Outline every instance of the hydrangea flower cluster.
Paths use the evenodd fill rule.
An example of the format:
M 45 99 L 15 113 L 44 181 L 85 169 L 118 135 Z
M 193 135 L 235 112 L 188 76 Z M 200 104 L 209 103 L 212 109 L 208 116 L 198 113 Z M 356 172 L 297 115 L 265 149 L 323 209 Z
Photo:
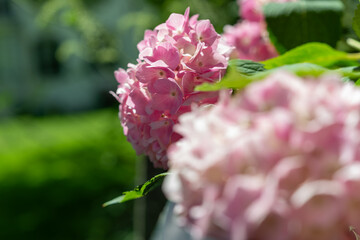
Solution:
M 198 15 L 189 18 L 189 7 L 184 15 L 172 13 L 166 22 L 156 27 L 153 31 L 147 30 L 143 39 L 137 46 L 140 53 L 136 65 L 129 64 L 127 70 L 121 69 L 115 71 L 115 76 L 119 84 L 116 94 L 114 94 L 120 103 L 120 118 L 125 134 L 138 154 L 145 154 L 149 156 L 155 167 L 167 168 L 167 160 L 166 151 L 169 145 L 179 139 L 180 135 L 173 132 L 173 125 L 177 123 L 180 115 L 191 110 L 191 104 L 198 104 L 215 103 L 219 97 L 217 92 L 212 93 L 194 92 L 194 87 L 205 82 L 216 82 L 222 77 L 226 69 L 228 58 L 231 48 L 225 45 L 209 20 L 197 20 Z
M 277 72 L 266 79 L 249 85 L 243 92 L 232 99 L 228 96 L 222 96 L 218 104 L 210 107 L 201 107 L 190 113 L 180 116 L 180 124 L 174 129 L 184 137 L 169 148 L 169 162 L 171 174 L 165 179 L 164 190 L 168 198 L 176 203 L 175 211 L 179 214 L 183 224 L 190 226 L 193 234 L 196 238 L 210 236 L 217 239 L 248 240 L 302 240 L 306 239 L 329 240 L 355 239 L 349 231 L 349 226 L 360 226 L 360 89 L 351 84 L 343 84 L 338 76 L 323 76 L 317 79 L 313 78 L 303 79 L 285 72 Z
M 231 58 L 236 59 L 236 58 L 253 60 L 254 61 L 260 61 L 275 57 L 278 55 L 276 50 L 269 40 L 268 33 L 266 29 L 266 25 L 262 11 L 262 7 L 266 4 L 272 2 L 288 2 L 294 0 L 238 0 L 239 9 L 239 14 L 243 20 L 243 21 L 233 26 L 227 25 L 224 29 L 224 37 L 228 44 L 235 47 L 231 55 Z
M 277 56 L 278 54 L 275 48 L 270 41 L 268 35 L 265 22 L 261 21 L 257 22 L 245 20 L 233 26 L 227 24 L 224 28 L 224 38 L 228 44 L 235 47 L 230 56 L 233 59 L 246 59 L 256 61 L 261 61 L 272 58 Z

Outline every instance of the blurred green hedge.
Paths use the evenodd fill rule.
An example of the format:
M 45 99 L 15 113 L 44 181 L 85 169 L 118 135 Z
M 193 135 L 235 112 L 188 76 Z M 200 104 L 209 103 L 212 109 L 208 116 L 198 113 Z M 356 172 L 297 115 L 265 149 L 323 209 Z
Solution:
M 101 208 L 102 203 L 119 195 L 123 191 L 132 187 L 135 173 L 135 153 L 123 135 L 116 111 L 103 110 L 96 112 L 78 115 L 56 117 L 38 118 L 25 117 L 0 123 L 0 239 L 50 239 L 54 240 L 61 239 L 132 239 L 132 203 L 124 204 L 107 209 Z

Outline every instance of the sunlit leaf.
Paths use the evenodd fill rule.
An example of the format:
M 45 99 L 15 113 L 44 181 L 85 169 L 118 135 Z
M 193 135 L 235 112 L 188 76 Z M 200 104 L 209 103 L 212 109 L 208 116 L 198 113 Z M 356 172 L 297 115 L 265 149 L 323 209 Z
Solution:
M 289 72 L 301 77 L 312 76 L 318 77 L 326 72 L 336 72 L 336 71 L 328 69 L 318 65 L 310 63 L 298 63 L 294 64 L 286 65 L 280 67 L 269 70 L 263 71 L 258 72 L 250 76 L 248 76 L 238 72 L 231 67 L 228 74 L 226 74 L 222 81 L 214 84 L 204 84 L 197 87 L 196 90 L 201 91 L 217 91 L 223 89 L 231 88 L 236 89 L 241 89 L 245 87 L 252 82 L 263 79 L 269 75 L 276 71 L 281 71 L 281 70 Z
M 157 175 L 152 178 L 143 184 L 138 186 L 133 190 L 124 192 L 123 195 L 120 196 L 103 204 L 103 208 L 104 207 L 111 205 L 125 202 L 131 200 L 137 199 L 143 197 L 149 193 L 151 191 L 161 185 L 165 177 L 169 173 L 165 172 Z
M 252 75 L 259 72 L 267 70 L 264 68 L 264 64 L 257 62 L 256 62 L 249 60 L 234 59 L 229 61 L 229 66 L 230 68 L 234 68 L 236 71 L 237 72 L 246 75 Z
M 330 68 L 336 66 L 337 64 L 342 65 L 356 65 L 356 60 L 360 59 L 360 54 L 350 54 L 336 50 L 326 44 L 322 43 L 315 43 L 308 43 L 293 49 L 287 52 L 282 55 L 262 62 L 265 66 L 266 69 L 270 69 L 282 66 L 287 64 L 304 63 L 312 63 L 324 67 L 328 67 Z
M 360 77 L 360 67 L 356 66 L 351 66 L 353 67 L 348 67 L 336 69 L 335 71 L 339 73 L 344 77 L 348 78 L 348 79 L 356 82 Z

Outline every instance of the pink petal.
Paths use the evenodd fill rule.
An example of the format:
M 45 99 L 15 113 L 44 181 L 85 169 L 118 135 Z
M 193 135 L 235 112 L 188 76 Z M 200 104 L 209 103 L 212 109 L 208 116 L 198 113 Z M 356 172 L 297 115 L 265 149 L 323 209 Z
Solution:
M 185 18 L 184 16 L 180 14 L 172 13 L 169 17 L 167 21 L 166 22 L 166 26 L 170 29 L 174 31 L 177 31 L 178 33 L 182 33 L 183 29 L 184 21 L 185 23 Z
M 159 62 L 155 62 L 154 66 L 148 64 L 144 64 L 140 65 L 136 73 L 136 77 L 140 82 L 145 83 L 150 83 L 158 79 L 163 78 L 172 78 L 175 76 L 173 71 L 172 71 Z
M 168 111 L 172 114 L 175 114 L 178 109 L 182 103 L 183 99 L 183 95 L 181 90 L 177 83 L 173 80 L 169 79 L 159 79 L 153 84 L 152 91 L 152 106 L 155 110 L 164 111 Z
M 214 42 L 219 36 L 212 25 L 209 20 L 202 20 L 198 22 L 195 28 L 197 39 L 202 42 L 205 42 L 207 46 L 209 46 L 213 44 Z
M 170 119 L 164 119 L 150 124 L 151 129 L 150 132 L 151 136 L 155 138 L 158 142 L 160 144 L 161 148 L 166 148 L 170 142 L 170 140 L 172 132 L 172 128 L 174 124 L 172 120 Z

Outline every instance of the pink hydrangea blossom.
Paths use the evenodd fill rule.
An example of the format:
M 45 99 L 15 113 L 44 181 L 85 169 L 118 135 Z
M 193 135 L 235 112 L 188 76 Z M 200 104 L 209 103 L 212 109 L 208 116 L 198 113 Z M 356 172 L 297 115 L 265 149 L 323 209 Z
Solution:
M 266 24 L 262 21 L 256 22 L 245 20 L 233 26 L 229 25 L 225 26 L 223 35 L 226 42 L 230 45 L 235 47 L 231 54 L 231 59 L 246 59 L 256 61 L 262 61 L 271 58 L 276 57 L 278 54 L 275 48 L 270 41 L 266 29 Z
M 238 0 L 239 9 L 239 15 L 243 20 L 233 26 L 229 25 L 225 26 L 223 35 L 225 40 L 229 45 L 235 47 L 231 54 L 231 59 L 246 59 L 256 61 L 263 61 L 277 56 L 278 54 L 274 46 L 270 41 L 266 27 L 266 23 L 263 15 L 262 8 L 264 5 L 272 2 L 282 3 L 296 0 Z
M 198 16 L 189 17 L 189 7 L 184 15 L 172 13 L 166 22 L 156 27 L 153 31 L 149 30 L 145 31 L 144 39 L 137 46 L 140 52 L 136 65 L 129 64 L 127 70 L 121 69 L 114 72 L 119 85 L 115 95 L 120 103 L 120 118 L 125 134 L 138 154 L 145 154 L 149 156 L 155 167 L 167 168 L 167 159 L 166 152 L 169 145 L 175 142 L 180 138 L 179 134 L 173 132 L 173 127 L 178 121 L 180 115 L 191 110 L 191 104 L 204 104 L 217 102 L 218 93 L 203 93 L 194 91 L 195 86 L 207 82 L 216 82 L 222 77 L 226 69 L 231 47 L 227 46 L 216 32 L 209 20 L 197 20 Z
M 209 236 L 219 239 L 246 240 L 302 240 L 306 239 L 329 240 L 355 239 L 349 231 L 349 226 L 360 227 L 360 89 L 349 83 L 342 83 L 340 77 L 332 75 L 303 79 L 285 72 L 276 72 L 262 81 L 252 83 L 240 94 L 231 99 L 228 95 L 222 95 L 220 101 L 212 106 L 202 106 L 180 117 L 179 122 L 173 129 L 184 137 L 171 146 L 168 151 L 170 172 L 164 183 L 164 191 L 168 198 L 176 203 L 175 210 L 183 224 L 189 226 L 193 236 L 199 239 Z

